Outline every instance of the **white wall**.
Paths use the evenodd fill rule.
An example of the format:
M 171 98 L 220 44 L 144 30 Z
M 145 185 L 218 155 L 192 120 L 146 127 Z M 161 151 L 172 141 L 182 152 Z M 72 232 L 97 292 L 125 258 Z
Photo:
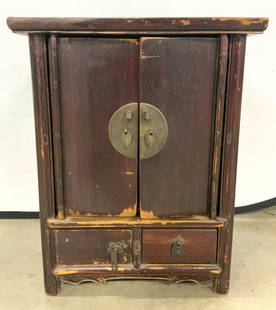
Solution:
M 110 0 L 78 0 L 74 1 L 66 0 L 59 1 L 55 0 L 39 1 L 35 0 L 1 0 L 0 5 L 1 60 L 0 65 L 0 139 L 1 143 L 0 160 L 0 211 L 38 211 L 37 177 L 31 83 L 28 44 L 27 37 L 13 34 L 7 27 L 5 21 L 7 16 L 58 16 L 119 17 L 135 17 L 220 16 L 271 17 L 269 28 L 263 35 L 249 36 L 247 46 L 240 143 L 236 204 L 238 206 L 259 202 L 276 196 L 276 104 L 275 100 L 276 62 L 276 0 L 270 0 L 193 1 L 175 0 L 166 1 L 162 0 Z

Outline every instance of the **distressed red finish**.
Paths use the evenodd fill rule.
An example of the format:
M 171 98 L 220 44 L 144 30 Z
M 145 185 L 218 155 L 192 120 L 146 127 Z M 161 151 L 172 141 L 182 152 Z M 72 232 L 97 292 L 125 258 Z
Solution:
M 20 18 L 10 17 L 7 24 L 14 31 L 29 33 L 34 100 L 42 242 L 45 288 L 48 294 L 57 295 L 62 280 L 76 283 L 87 281 L 102 283 L 115 279 L 162 279 L 176 282 L 213 280 L 215 292 L 226 294 L 229 288 L 236 172 L 245 44 L 247 33 L 263 32 L 269 23 L 267 18 L 173 18 L 129 19 L 53 18 Z M 152 157 L 143 160 L 125 157 L 114 149 L 108 135 L 109 120 L 117 109 L 131 102 L 136 104 L 139 110 L 141 101 L 156 106 L 165 116 L 168 127 L 167 142 L 161 151 Z M 130 142 L 137 144 L 137 155 L 140 147 L 139 140 Z M 137 119 L 137 129 L 142 124 Z

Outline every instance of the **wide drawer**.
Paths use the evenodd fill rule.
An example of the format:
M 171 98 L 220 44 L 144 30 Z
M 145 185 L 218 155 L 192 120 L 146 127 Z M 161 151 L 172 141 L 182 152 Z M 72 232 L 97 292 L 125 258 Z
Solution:
M 85 230 L 79 229 L 66 230 L 62 229 L 55 231 L 56 247 L 56 259 L 58 265 L 111 265 L 112 247 L 115 246 L 122 247 L 122 252 L 120 249 L 116 250 L 115 257 L 117 264 L 130 264 L 132 261 L 132 230 L 106 229 L 89 229 Z
M 144 229 L 142 236 L 142 262 L 145 264 L 212 264 L 216 263 L 217 239 L 217 229 Z

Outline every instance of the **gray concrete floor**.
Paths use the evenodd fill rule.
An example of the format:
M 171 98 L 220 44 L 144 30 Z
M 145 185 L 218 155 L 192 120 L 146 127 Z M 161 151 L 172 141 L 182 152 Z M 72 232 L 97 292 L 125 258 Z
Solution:
M 110 282 L 106 285 L 101 285 L 89 283 L 78 286 L 63 284 L 60 295 L 53 297 L 45 295 L 43 286 L 39 228 L 39 220 L 0 220 L 0 229 L 0 310 L 26 309 L 31 310 L 54 309 L 79 309 L 83 310 L 90 309 L 110 309 L 114 310 L 119 309 L 151 309 L 187 309 L 191 310 L 198 309 L 210 310 L 215 309 L 221 310 L 225 309 L 276 310 L 276 207 L 272 207 L 265 210 L 235 216 L 235 227 L 232 266 L 231 288 L 229 294 L 225 296 L 217 295 L 210 289 L 210 284 L 200 284 L 182 283 L 178 285 L 160 281 L 116 281 Z

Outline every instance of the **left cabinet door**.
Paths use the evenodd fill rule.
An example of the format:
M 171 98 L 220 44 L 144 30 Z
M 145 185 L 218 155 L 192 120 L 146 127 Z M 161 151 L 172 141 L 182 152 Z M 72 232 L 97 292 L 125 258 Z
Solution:
M 62 175 L 61 180 L 55 180 L 55 184 L 62 184 L 62 190 L 56 191 L 59 200 L 63 199 L 65 214 L 73 216 L 81 215 L 106 216 L 136 216 L 137 184 L 137 159 L 128 158 L 116 151 L 110 142 L 108 128 L 110 120 L 115 111 L 125 104 L 138 102 L 138 51 L 137 39 L 81 38 L 56 38 L 56 44 L 49 46 L 49 60 L 53 67 L 51 57 L 55 57 L 54 68 L 50 74 L 50 80 L 54 79 L 51 75 L 55 72 L 55 81 L 51 83 L 52 113 L 59 109 L 59 118 L 53 116 L 53 137 L 60 136 L 59 144 L 54 143 L 54 162 L 56 171 L 56 175 Z M 59 146 L 60 152 L 55 150 Z M 52 91 L 56 87 L 58 91 Z

